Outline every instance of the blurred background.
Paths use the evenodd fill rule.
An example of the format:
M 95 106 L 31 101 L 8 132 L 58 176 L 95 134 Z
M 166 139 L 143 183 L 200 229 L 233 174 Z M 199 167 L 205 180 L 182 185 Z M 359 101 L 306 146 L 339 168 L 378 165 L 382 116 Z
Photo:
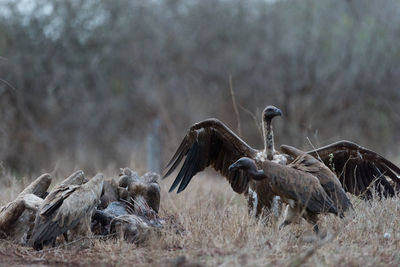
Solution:
M 60 168 L 81 168 L 88 172 L 125 166 L 156 170 L 165 165 L 192 123 L 210 117 L 219 118 L 237 132 L 238 119 L 232 100 L 232 90 L 240 117 L 241 135 L 250 145 L 262 148 L 262 139 L 259 131 L 261 110 L 267 105 L 272 104 L 282 109 L 284 116 L 274 121 L 277 144 L 285 143 L 307 149 L 343 139 L 351 140 L 373 149 L 399 164 L 400 156 L 400 2 L 396 0 L 378 1 L 357 0 L 339 1 L 317 0 L 278 1 L 256 0 L 117 0 L 52 0 L 18 1 L 0 0 L 0 169 L 22 174 L 35 174 Z

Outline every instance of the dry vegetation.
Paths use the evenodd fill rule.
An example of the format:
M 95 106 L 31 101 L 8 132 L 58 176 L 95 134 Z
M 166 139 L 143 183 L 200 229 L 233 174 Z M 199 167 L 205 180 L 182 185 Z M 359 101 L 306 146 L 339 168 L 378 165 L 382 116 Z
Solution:
M 134 264 L 135 266 L 160 265 L 183 266 L 178 264 L 194 264 L 208 266 L 239 266 L 243 265 L 258 266 L 266 265 L 297 266 L 304 264 L 314 266 L 398 266 L 400 262 L 400 227 L 398 220 L 400 213 L 400 203 L 398 198 L 374 201 L 369 203 L 352 198 L 357 213 L 354 217 L 341 220 L 333 216 L 324 217 L 321 221 L 323 232 L 327 233 L 325 239 L 316 239 L 310 227 L 306 222 L 288 227 L 280 231 L 265 225 L 260 221 L 248 217 L 245 198 L 234 193 L 225 181 L 213 173 L 204 173 L 195 178 L 186 191 L 179 195 L 166 193 L 171 180 L 162 182 L 162 190 L 161 215 L 165 217 L 174 216 L 185 230 L 184 235 L 177 235 L 173 229 L 164 229 L 161 235 L 155 235 L 148 243 L 137 246 L 118 240 L 100 240 L 96 237 L 55 248 L 50 248 L 37 252 L 30 248 L 15 245 L 3 240 L 0 249 L 0 264 L 81 265 L 96 265 L 101 266 Z M 8 174 L 7 184 L 1 187 L 2 204 L 13 198 L 23 186 Z M 385 233 L 391 235 L 385 237 Z
M 166 163 L 190 124 L 209 117 L 217 117 L 234 129 L 239 115 L 244 140 L 257 147 L 263 145 L 253 118 L 267 105 L 272 104 L 282 109 L 284 116 L 275 123 L 277 143 L 285 143 L 310 150 L 307 138 L 316 146 L 343 139 L 349 139 L 372 149 L 399 163 L 400 99 L 400 57 L 398 46 L 400 39 L 400 2 L 395 0 L 375 1 L 286 0 L 282 1 L 248 0 L 161 0 L 157 1 L 57 0 L 17 1 L 2 0 L 0 8 L 0 205 L 12 200 L 39 173 L 50 172 L 60 180 L 77 168 L 85 170 L 89 176 L 100 170 L 110 177 L 118 173 L 118 168 L 128 166 L 141 173 L 147 171 L 146 152 L 146 137 L 153 133 L 152 124 L 157 120 L 161 121 L 159 161 Z M 166 193 L 173 177 L 162 182 L 161 216 L 175 218 L 185 229 L 185 235 L 177 235 L 174 230 L 166 229 L 147 243 L 138 247 L 122 241 L 90 239 L 39 252 L 4 241 L 0 241 L 0 264 L 32 265 L 176 265 L 190 263 L 209 266 L 272 265 L 353 266 L 400 265 L 400 203 L 398 198 L 375 201 L 368 203 L 353 199 L 357 215 L 342 221 L 332 215 L 322 218 L 322 229 L 328 232 L 327 239 L 315 241 L 309 224 L 293 225 L 280 231 L 248 217 L 245 198 L 234 193 L 226 182 L 214 173 L 207 172 L 198 175 L 184 192 L 179 195 Z M 233 108 L 229 87 L 229 76 L 238 105 Z M 27 2 L 32 2 L 31 7 L 21 8 Z

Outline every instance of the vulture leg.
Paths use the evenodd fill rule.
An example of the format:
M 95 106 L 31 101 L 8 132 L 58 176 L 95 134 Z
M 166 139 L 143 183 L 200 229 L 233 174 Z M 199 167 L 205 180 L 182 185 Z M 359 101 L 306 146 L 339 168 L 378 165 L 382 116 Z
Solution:
M 300 218 L 298 210 L 298 208 L 294 207 L 294 205 L 293 201 L 289 201 L 289 203 L 286 208 L 284 216 L 285 216 L 283 223 L 280 225 L 279 229 L 280 229 L 290 224 L 295 223 L 297 224 L 300 223 Z
M 280 197 L 278 196 L 274 196 L 273 198 L 272 209 L 274 217 L 276 222 L 278 222 L 280 216 L 282 212 L 283 206 L 283 204 Z
M 291 222 L 285 219 L 283 223 L 279 226 L 279 230 L 281 230 L 286 226 L 290 224 L 291 224 Z
M 313 227 L 314 232 L 317 234 L 319 233 L 319 229 L 318 224 L 315 224 Z
M 66 231 L 64 234 L 63 232 L 63 236 L 65 240 L 65 242 L 68 242 L 68 236 Z
M 313 229 L 316 234 L 320 233 L 319 232 L 319 228 L 317 222 L 318 224 L 318 215 L 314 213 L 312 213 L 305 211 L 303 215 L 303 218 L 308 222 L 313 225 Z

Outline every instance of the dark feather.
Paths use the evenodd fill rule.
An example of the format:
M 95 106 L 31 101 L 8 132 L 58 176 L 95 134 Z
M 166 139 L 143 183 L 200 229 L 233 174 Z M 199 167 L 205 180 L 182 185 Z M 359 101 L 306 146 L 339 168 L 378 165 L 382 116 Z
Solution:
M 322 160 L 330 169 L 336 173 L 345 190 L 353 194 L 366 198 L 372 197 L 372 189 L 375 187 L 376 192 L 381 196 L 395 196 L 395 188 L 388 182 L 387 178 L 389 178 L 395 183 L 400 185 L 400 180 L 398 177 L 400 174 L 400 168 L 374 151 L 370 150 L 348 141 L 341 141 L 307 152 L 311 155 Z
M 230 183 L 234 191 L 238 193 L 242 193 L 246 191 L 249 179 L 244 175 L 238 172 L 229 172 L 228 167 L 237 160 L 244 156 L 251 157 L 255 157 L 257 152 L 249 146 L 220 121 L 216 119 L 210 119 L 194 124 L 190 129 L 167 166 L 171 166 L 164 176 L 164 178 L 170 175 L 178 166 L 185 156 L 185 160 L 169 191 L 173 191 L 179 185 L 177 193 L 182 192 L 188 185 L 194 176 L 209 166 L 222 174 Z

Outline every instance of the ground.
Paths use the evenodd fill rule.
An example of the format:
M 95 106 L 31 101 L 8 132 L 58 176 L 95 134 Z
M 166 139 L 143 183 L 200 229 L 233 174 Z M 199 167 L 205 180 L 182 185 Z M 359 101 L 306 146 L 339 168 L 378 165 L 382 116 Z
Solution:
M 177 234 L 175 229 L 166 229 L 152 237 L 146 244 L 136 245 L 113 239 L 103 240 L 93 237 L 54 248 L 50 247 L 38 252 L 28 247 L 16 245 L 6 239 L 0 242 L 0 265 L 35 266 L 123 266 L 127 265 L 146 266 L 263 266 L 400 266 L 400 200 L 396 198 L 367 202 L 351 197 L 356 213 L 342 220 L 333 215 L 321 216 L 321 231 L 326 238 L 317 238 L 312 231 L 311 226 L 304 221 L 300 224 L 289 226 L 279 231 L 274 226 L 267 226 L 261 221 L 248 217 L 245 196 L 235 194 L 224 179 L 214 174 L 204 173 L 196 176 L 185 191 L 179 194 L 166 192 L 172 181 L 172 176 L 161 182 L 162 196 L 160 215 L 166 217 L 174 217 L 185 230 L 183 234 Z M 2 182 L 2 204 L 12 199 L 26 183 L 10 178 L 7 182 Z

